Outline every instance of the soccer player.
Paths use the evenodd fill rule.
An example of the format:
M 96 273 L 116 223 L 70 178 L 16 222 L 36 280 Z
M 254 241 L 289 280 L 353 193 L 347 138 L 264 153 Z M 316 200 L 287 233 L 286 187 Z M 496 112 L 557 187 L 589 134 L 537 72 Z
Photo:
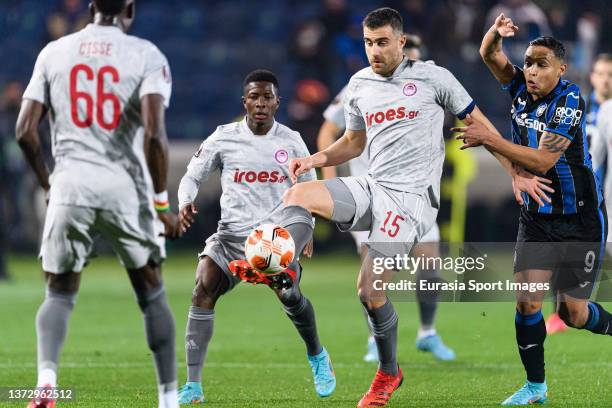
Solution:
M 143 314 L 146 336 L 156 366 L 159 391 L 159 408 L 178 407 L 174 320 L 168 305 L 161 275 L 161 264 L 165 256 L 163 235 L 173 239 L 181 234 L 177 218 L 169 211 L 166 188 L 167 166 L 167 143 L 163 110 L 168 106 L 171 90 L 169 66 L 163 54 L 150 42 L 125 34 L 134 20 L 134 2 L 130 0 L 94 0 L 90 6 L 94 21 L 82 30 L 49 43 L 39 54 L 30 82 L 26 90 L 16 128 L 17 140 L 47 197 L 48 203 L 40 254 L 47 281 L 46 296 L 36 315 L 38 351 L 38 387 L 53 388 L 57 386 L 57 371 L 60 351 L 66 335 L 69 319 L 75 304 L 82 270 L 91 257 L 94 238 L 100 234 L 109 242 L 127 271 Z M 47 110 L 51 121 L 55 167 L 51 178 L 44 162 L 37 127 Z M 32 399 L 28 408 L 54 408 L 55 401 L 48 399 Z
M 437 307 L 437 293 L 417 290 L 417 296 L 419 308 L 420 324 L 417 335 L 416 346 L 418 350 L 432 353 L 435 358 L 444 361 L 455 360 L 455 352 L 443 343 L 435 328 L 435 315 Z M 318 150 L 322 151 L 334 143 L 345 129 L 344 106 L 344 97 L 347 91 L 346 85 L 335 98 L 322 115 L 326 118 L 319 131 L 317 139 Z M 439 256 L 439 229 L 436 222 L 432 227 L 413 248 L 413 253 L 423 255 L 427 258 L 433 258 Z M 403 50 L 405 57 L 412 60 L 420 60 L 421 56 L 420 46 L 422 42 L 417 35 L 408 35 Z M 368 169 L 368 159 L 366 150 L 359 156 L 349 161 L 350 176 L 366 176 Z M 355 241 L 359 253 L 363 258 L 367 252 L 367 248 L 364 243 L 368 237 L 368 231 L 351 231 L 350 233 Z M 378 362 L 379 358 L 374 336 L 370 333 L 367 345 L 367 352 L 363 359 L 367 362 Z M 440 278 L 436 270 L 421 270 L 417 271 L 417 281 Z M 334 178 L 337 174 L 335 167 L 326 167 L 322 169 L 324 179 Z
M 607 178 L 607 174 L 604 168 L 610 146 L 604 137 L 599 134 L 597 121 L 598 113 L 601 104 L 612 97 L 612 54 L 603 53 L 597 56 L 593 64 L 590 81 L 593 88 L 587 104 L 586 121 L 586 132 L 589 148 L 592 158 L 592 167 L 600 181 L 604 180 L 603 185 L 611 179 Z M 553 334 L 565 331 L 569 329 L 560 317 L 558 313 L 553 312 L 546 321 L 547 334 Z M 612 197 L 605 200 L 608 203 L 612 202 Z M 608 161 L 610 166 L 612 162 Z M 607 212 L 610 213 L 609 208 Z
M 190 162 L 179 187 L 180 219 L 183 229 L 189 228 L 197 212 L 194 202 L 201 182 L 205 181 L 215 170 L 220 170 L 222 189 L 221 204 L 222 212 L 217 232 L 207 239 L 196 270 L 196 283 L 189 312 L 185 338 L 187 367 L 187 383 L 180 389 L 180 403 L 202 403 L 204 399 L 201 383 L 202 369 L 213 330 L 215 304 L 221 296 L 231 290 L 241 279 L 255 283 L 270 283 L 267 276 L 255 273 L 247 276 L 241 274 L 244 258 L 244 243 L 251 230 L 262 223 L 278 224 L 281 219 L 282 197 L 291 186 L 288 167 L 289 157 L 309 154 L 300 134 L 275 121 L 274 117 L 280 103 L 278 79 L 271 71 L 257 69 L 246 76 L 243 85 L 242 101 L 247 114 L 242 121 L 219 126 L 202 144 Z M 336 381 L 328 352 L 321 344 L 317 333 L 314 309 L 311 303 L 300 291 L 299 284 L 301 269 L 296 257 L 285 273 L 289 273 L 293 282 L 279 277 L 272 286 L 286 313 L 306 344 L 307 358 L 313 371 L 315 390 L 320 397 L 327 397 L 335 390 Z M 312 250 L 311 241 L 299 239 L 313 230 L 313 219 L 309 215 L 307 231 L 293 237 L 296 241 L 296 255 L 304 251 L 308 257 Z M 313 170 L 300 177 L 300 181 L 316 180 L 316 174 Z
M 413 246 L 434 224 L 437 213 L 444 149 L 442 133 L 444 108 L 463 118 L 470 112 L 483 121 L 487 121 L 465 90 L 449 71 L 439 66 L 404 58 L 402 51 L 405 41 L 402 18 L 395 9 L 382 8 L 370 12 L 363 21 L 364 43 L 370 66 L 356 73 L 350 80 L 344 106 L 347 128 L 343 136 L 328 148 L 311 156 L 292 159 L 289 165 L 291 180 L 296 183 L 297 177 L 318 167 L 336 166 L 359 156 L 365 149 L 368 153 L 368 176 L 336 178 L 295 184 L 284 194 L 281 225 L 288 229 L 299 247 L 310 239 L 312 233 L 311 216 L 315 214 L 338 224 L 343 230 L 369 230 L 368 249 L 358 280 L 359 297 L 368 314 L 379 353 L 379 367 L 370 388 L 359 402 L 357 407 L 376 407 L 385 406 L 395 390 L 402 384 L 403 376 L 396 359 L 397 330 L 398 318 L 381 285 L 393 277 L 389 271 L 380 275 L 373 272 L 373 259 L 408 254 Z M 535 177 L 521 178 L 515 183 L 532 192 L 542 183 Z M 503 163 L 510 167 L 509 160 Z
M 504 139 L 475 120 L 468 119 L 468 127 L 452 129 L 465 133 L 461 136 L 467 148 L 482 145 L 536 174 L 544 175 L 552 181 L 552 193 L 544 205 L 531 201 L 526 196 L 520 214 L 514 269 L 516 283 L 549 283 L 553 278 L 557 296 L 557 310 L 564 322 L 571 327 L 588 330 L 597 334 L 612 335 L 612 315 L 596 302 L 588 301 L 594 285 L 598 278 L 607 232 L 607 219 L 600 185 L 592 170 L 585 130 L 585 102 L 577 85 L 562 79 L 566 67 L 564 46 L 554 38 L 542 37 L 531 41 L 525 52 L 523 70 L 512 64 L 502 50 L 502 38 L 513 36 L 518 29 L 511 20 L 501 14 L 484 37 L 480 51 L 484 62 L 512 97 L 512 142 Z M 544 364 L 544 345 L 546 330 L 541 311 L 542 301 L 547 291 L 530 292 L 525 290 L 517 292 L 515 325 L 518 350 L 527 375 L 526 384 L 504 401 L 501 405 L 519 405 L 544 402 L 547 398 Z

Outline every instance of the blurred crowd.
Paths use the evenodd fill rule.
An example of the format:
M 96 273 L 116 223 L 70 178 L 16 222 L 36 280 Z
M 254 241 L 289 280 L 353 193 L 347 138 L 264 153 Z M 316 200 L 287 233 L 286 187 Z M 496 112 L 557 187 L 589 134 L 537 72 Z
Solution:
M 378 1 L 356 0 L 264 0 L 257 2 L 245 0 L 211 0 L 196 2 L 188 0 L 137 2 L 137 17 L 133 33 L 153 41 L 168 56 L 174 77 L 173 98 L 167 117 L 169 137 L 203 139 L 219 124 L 233 120 L 243 110 L 239 101 L 242 78 L 251 69 L 263 67 L 274 70 L 280 78 L 283 106 L 279 112 L 279 120 L 300 131 L 311 151 L 316 149 L 316 134 L 321 123 L 323 110 L 354 72 L 368 64 L 363 50 L 361 21 L 368 11 L 381 6 L 395 7 L 403 15 L 406 31 L 420 36 L 423 42 L 423 57 L 448 68 L 458 77 L 484 111 L 503 129 L 507 128 L 507 101 L 500 97 L 499 88 L 480 60 L 478 50 L 482 36 L 501 12 L 512 18 L 520 29 L 518 35 L 504 44 L 514 63 L 521 65 L 522 54 L 528 41 L 541 35 L 552 35 L 565 42 L 569 57 L 567 78 L 580 84 L 586 96 L 589 90 L 588 76 L 594 56 L 612 48 L 612 8 L 608 0 L 401 0 Z M 32 237 L 37 238 L 37 231 L 28 231 L 24 219 L 33 215 L 24 210 L 35 185 L 14 141 L 14 125 L 24 87 L 28 81 L 37 54 L 46 43 L 83 27 L 89 22 L 88 0 L 17 0 L 0 3 L 0 51 L 5 59 L 0 70 L 0 243 L 11 237 L 11 246 L 32 246 Z M 0 279 L 4 272 L 3 249 L 7 245 L 0 244 Z

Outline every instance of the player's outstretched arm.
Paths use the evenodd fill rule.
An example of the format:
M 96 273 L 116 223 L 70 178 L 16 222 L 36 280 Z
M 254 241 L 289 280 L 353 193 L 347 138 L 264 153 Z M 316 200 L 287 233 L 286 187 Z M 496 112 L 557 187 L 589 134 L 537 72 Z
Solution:
M 333 144 L 337 139 L 338 135 L 340 134 L 341 130 L 335 123 L 331 121 L 326 119 L 322 125 L 319 131 L 317 138 L 317 143 L 318 151 L 323 151 Z M 332 178 L 337 177 L 337 172 L 335 166 L 330 166 L 328 167 L 323 167 L 322 170 L 323 179 L 328 179 Z
M 477 112 L 475 116 L 469 115 L 464 122 L 469 126 L 452 128 L 450 130 L 463 133 L 456 138 L 464 141 L 463 149 L 484 145 L 500 162 L 506 169 L 510 165 L 509 172 L 512 178 L 512 186 L 516 201 L 521 205 L 525 204 L 520 193 L 525 191 L 541 206 L 545 205 L 543 201 L 551 202 L 550 197 L 545 193 L 554 193 L 554 189 L 549 186 L 551 180 L 535 175 L 524 170 L 526 168 L 538 173 L 544 173 L 555 164 L 562 153 L 555 157 L 542 153 L 546 147 L 541 144 L 538 150 L 532 148 L 516 145 L 504 139 L 488 120 L 484 124 L 480 116 Z M 538 170 L 530 166 L 539 162 Z M 544 166 L 549 164 L 549 160 L 555 160 L 545 169 Z M 525 155 L 529 156 L 529 159 L 525 159 Z
M 538 149 L 515 144 L 490 131 L 483 123 L 471 119 L 466 121 L 467 127 L 455 127 L 450 130 L 462 133 L 457 139 L 463 140 L 465 144 L 460 149 L 464 149 L 483 145 L 496 152 L 504 156 L 512 162 L 533 172 L 543 174 L 552 168 L 571 143 L 569 138 L 557 133 L 545 131 L 542 135 Z
M 499 82 L 503 84 L 507 84 L 511 82 L 515 74 L 515 68 L 512 64 L 509 59 L 503 51 L 502 46 L 502 38 L 514 36 L 518 28 L 513 22 L 502 13 L 496 19 L 494 23 L 484 36 L 480 49 L 480 54 L 484 62 Z
M 159 94 L 146 94 L 141 99 L 141 114 L 144 130 L 144 152 L 156 195 L 161 195 L 165 196 L 165 203 L 167 207 L 167 194 L 168 146 L 164 115 L 165 110 L 164 103 L 164 97 Z M 182 234 L 176 215 L 169 210 L 164 212 L 158 212 L 158 216 L 164 224 L 166 237 L 171 238 L 177 238 Z
M 334 166 L 344 163 L 360 155 L 364 151 L 366 140 L 366 134 L 365 130 L 349 130 L 347 129 L 343 136 L 326 149 L 308 157 L 304 157 L 290 160 L 289 169 L 292 182 L 296 184 L 298 176 L 307 172 L 314 168 Z
M 16 125 L 16 139 L 24 155 L 30 166 L 34 171 L 41 187 L 48 193 L 50 187 L 49 182 L 49 173 L 44 160 L 38 130 L 38 126 L 45 113 L 44 105 L 39 102 L 29 99 L 24 99 L 22 103 L 21 108 Z

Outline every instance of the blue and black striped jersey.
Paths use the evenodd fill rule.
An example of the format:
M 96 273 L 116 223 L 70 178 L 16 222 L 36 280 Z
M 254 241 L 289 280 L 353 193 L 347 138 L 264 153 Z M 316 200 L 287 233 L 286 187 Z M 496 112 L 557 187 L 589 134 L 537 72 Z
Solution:
M 524 192 L 523 197 L 528 211 L 549 214 L 573 214 L 585 211 L 597 211 L 603 198 L 601 186 L 593 172 L 586 134 L 586 117 L 585 102 L 580 93 L 580 89 L 577 85 L 562 79 L 551 93 L 535 101 L 527 91 L 524 72 L 516 66 L 516 73 L 512 81 L 503 87 L 512 96 L 512 142 L 537 149 L 543 132 L 548 132 L 562 135 L 572 142 L 556 163 L 544 176 L 552 181 L 551 187 L 556 191 L 550 195 L 552 202 L 541 207 Z

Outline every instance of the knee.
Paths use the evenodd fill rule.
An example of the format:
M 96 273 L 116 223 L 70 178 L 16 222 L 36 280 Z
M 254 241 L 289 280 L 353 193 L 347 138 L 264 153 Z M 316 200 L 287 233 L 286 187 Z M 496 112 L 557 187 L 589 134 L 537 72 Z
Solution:
M 48 290 L 55 293 L 74 294 L 78 292 L 80 285 L 80 273 L 70 272 L 59 274 L 47 273 L 47 284 Z
M 303 296 L 300 291 L 296 284 L 288 289 L 277 290 L 275 291 L 278 298 L 285 308 L 290 308 L 294 306 L 299 304 Z
M 540 311 L 542 306 L 542 302 L 532 301 L 527 301 L 525 302 L 521 302 L 517 303 L 517 309 L 521 315 L 531 315 L 536 313 Z
M 192 305 L 195 306 L 212 310 L 214 309 L 216 302 L 220 296 L 220 294 L 215 293 L 215 291 L 207 286 L 204 280 L 199 277 L 196 279 L 196 283 L 192 293 Z
M 304 189 L 303 185 L 298 183 L 294 185 L 283 194 L 283 202 L 285 206 L 298 205 L 304 207 L 310 211 L 310 209 L 306 206 L 307 204 L 305 188 Z
M 562 302 L 559 307 L 559 315 L 566 325 L 576 328 L 580 328 L 584 327 L 587 321 L 588 317 L 588 307 L 580 308 L 582 307 L 568 307 L 566 303 Z

